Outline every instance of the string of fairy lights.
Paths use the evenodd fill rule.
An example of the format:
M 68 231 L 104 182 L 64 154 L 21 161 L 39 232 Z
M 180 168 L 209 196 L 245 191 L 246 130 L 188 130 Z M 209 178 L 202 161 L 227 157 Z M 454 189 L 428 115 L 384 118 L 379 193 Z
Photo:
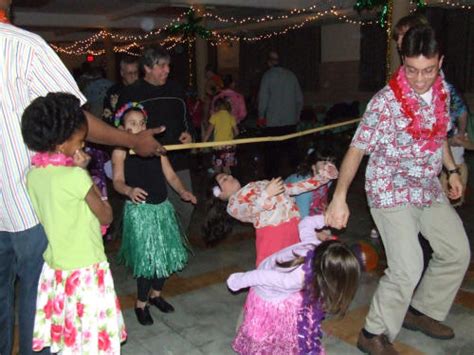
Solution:
M 135 55 L 143 49 L 142 43 L 162 35 L 166 35 L 169 30 L 181 23 L 192 10 L 197 16 L 226 24 L 243 25 L 265 23 L 289 19 L 296 16 L 307 15 L 300 21 L 280 29 L 260 34 L 233 34 L 215 30 L 210 31 L 211 37 L 207 40 L 214 46 L 235 41 L 242 41 L 255 42 L 286 34 L 291 31 L 297 30 L 324 17 L 331 16 L 342 22 L 362 26 L 380 24 L 380 20 L 359 20 L 351 18 L 344 14 L 342 10 L 335 7 L 327 10 L 317 11 L 317 4 L 305 8 L 293 9 L 284 14 L 242 18 L 224 17 L 192 6 L 184 11 L 164 26 L 143 34 L 133 35 L 125 35 L 102 30 L 83 40 L 79 40 L 69 45 L 64 46 L 51 44 L 52 48 L 59 53 L 70 55 L 82 55 L 87 54 L 98 56 L 105 54 L 105 49 L 93 47 L 100 46 L 105 39 L 120 43 L 113 46 L 113 52 L 126 53 L 130 55 Z M 188 48 L 192 46 L 195 39 L 174 34 L 158 40 L 159 44 L 169 50 L 180 44 L 189 44 Z M 442 4 L 449 7 L 471 10 L 471 6 L 461 2 L 446 0 L 439 0 L 431 3 Z M 388 31 L 389 25 L 384 27 Z

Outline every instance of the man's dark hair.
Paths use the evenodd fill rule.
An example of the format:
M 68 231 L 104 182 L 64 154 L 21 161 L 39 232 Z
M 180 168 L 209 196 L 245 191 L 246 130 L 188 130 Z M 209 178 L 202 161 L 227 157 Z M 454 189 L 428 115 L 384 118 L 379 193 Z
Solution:
M 429 23 L 425 16 L 424 16 L 420 14 L 412 14 L 403 17 L 398 21 L 394 28 L 392 32 L 392 39 L 396 41 L 397 41 L 399 36 L 404 29 L 404 28 L 408 28 L 409 29 L 416 26 L 423 25 L 429 25 Z
M 427 25 L 422 25 L 413 27 L 404 35 L 401 47 L 401 53 L 402 57 L 416 57 L 423 56 L 427 58 L 431 58 L 435 56 L 440 54 L 440 47 L 436 37 L 435 31 L 431 26 Z
M 143 72 L 145 66 L 152 68 L 156 64 L 162 59 L 168 61 L 170 60 L 170 55 L 168 51 L 164 48 L 158 45 L 153 45 L 155 46 L 150 46 L 144 49 L 143 53 L 140 59 L 140 68 Z
M 44 97 L 39 97 L 32 101 L 26 108 L 22 116 L 21 129 L 24 141 L 28 148 L 35 151 L 42 152 L 53 151 L 59 145 L 63 143 L 70 138 L 75 131 L 87 123 L 85 115 L 80 105 L 80 101 L 73 95 L 66 93 L 49 93 Z

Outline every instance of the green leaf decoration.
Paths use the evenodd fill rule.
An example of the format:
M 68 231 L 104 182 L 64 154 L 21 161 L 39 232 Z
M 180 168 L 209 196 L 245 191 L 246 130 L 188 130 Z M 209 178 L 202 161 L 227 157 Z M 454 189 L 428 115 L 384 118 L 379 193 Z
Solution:
M 204 19 L 201 17 L 196 17 L 194 10 L 190 9 L 186 15 L 186 23 L 175 24 L 170 27 L 169 30 L 170 33 L 176 35 L 180 35 L 184 38 L 190 39 L 194 39 L 198 36 L 204 39 L 210 39 L 212 32 L 205 27 L 198 24 Z

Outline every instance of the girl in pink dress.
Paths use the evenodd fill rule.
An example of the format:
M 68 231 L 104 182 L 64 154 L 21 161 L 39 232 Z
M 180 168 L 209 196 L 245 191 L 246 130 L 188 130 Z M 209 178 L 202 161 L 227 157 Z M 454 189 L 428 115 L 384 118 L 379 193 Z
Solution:
M 358 262 L 349 247 L 336 240 L 321 242 L 315 237 L 314 230 L 324 228 L 324 216 L 306 216 L 300 224 L 300 230 L 307 228 L 306 232 L 301 233 L 302 242 L 284 249 L 264 259 L 256 270 L 231 274 L 227 281 L 228 289 L 235 291 L 250 287 L 244 308 L 244 318 L 231 347 L 238 353 L 248 355 L 291 355 L 302 354 L 321 355 L 325 353 L 322 343 L 322 332 L 321 325 L 326 313 L 342 315 L 346 312 L 356 291 L 360 272 Z
M 252 223 L 256 230 L 256 265 L 258 266 L 263 259 L 279 250 L 299 242 L 298 227 L 300 216 L 297 205 L 291 196 L 316 189 L 326 184 L 332 179 L 337 178 L 338 172 L 336 168 L 332 163 L 320 162 L 313 166 L 314 176 L 296 183 L 289 183 L 285 184 L 281 178 L 252 182 L 242 187 L 239 181 L 229 174 L 218 174 L 216 178 L 217 184 L 213 189 L 214 196 L 227 202 L 227 213 L 239 221 Z

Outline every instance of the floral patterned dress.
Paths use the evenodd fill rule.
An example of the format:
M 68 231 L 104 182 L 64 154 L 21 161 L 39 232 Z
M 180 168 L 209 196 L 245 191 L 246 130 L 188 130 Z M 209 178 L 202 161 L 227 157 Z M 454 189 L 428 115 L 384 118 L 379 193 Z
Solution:
M 299 242 L 298 225 L 300 218 L 299 210 L 292 195 L 296 195 L 319 188 L 327 183 L 330 179 L 319 175 L 294 183 L 285 183 L 285 192 L 276 196 L 269 196 L 265 190 L 269 182 L 265 180 L 249 183 L 229 198 L 227 212 L 233 217 L 240 221 L 252 223 L 256 229 L 256 252 L 257 256 L 256 265 L 258 266 L 263 259 L 272 254 L 282 249 Z
M 38 289 L 37 307 L 33 338 L 33 351 L 39 351 L 46 347 L 50 347 L 52 353 L 71 354 L 120 354 L 120 343 L 126 340 L 127 335 L 118 299 L 115 293 L 113 281 L 108 262 L 101 262 L 88 267 L 72 270 L 54 270 L 45 263 L 40 277 Z

